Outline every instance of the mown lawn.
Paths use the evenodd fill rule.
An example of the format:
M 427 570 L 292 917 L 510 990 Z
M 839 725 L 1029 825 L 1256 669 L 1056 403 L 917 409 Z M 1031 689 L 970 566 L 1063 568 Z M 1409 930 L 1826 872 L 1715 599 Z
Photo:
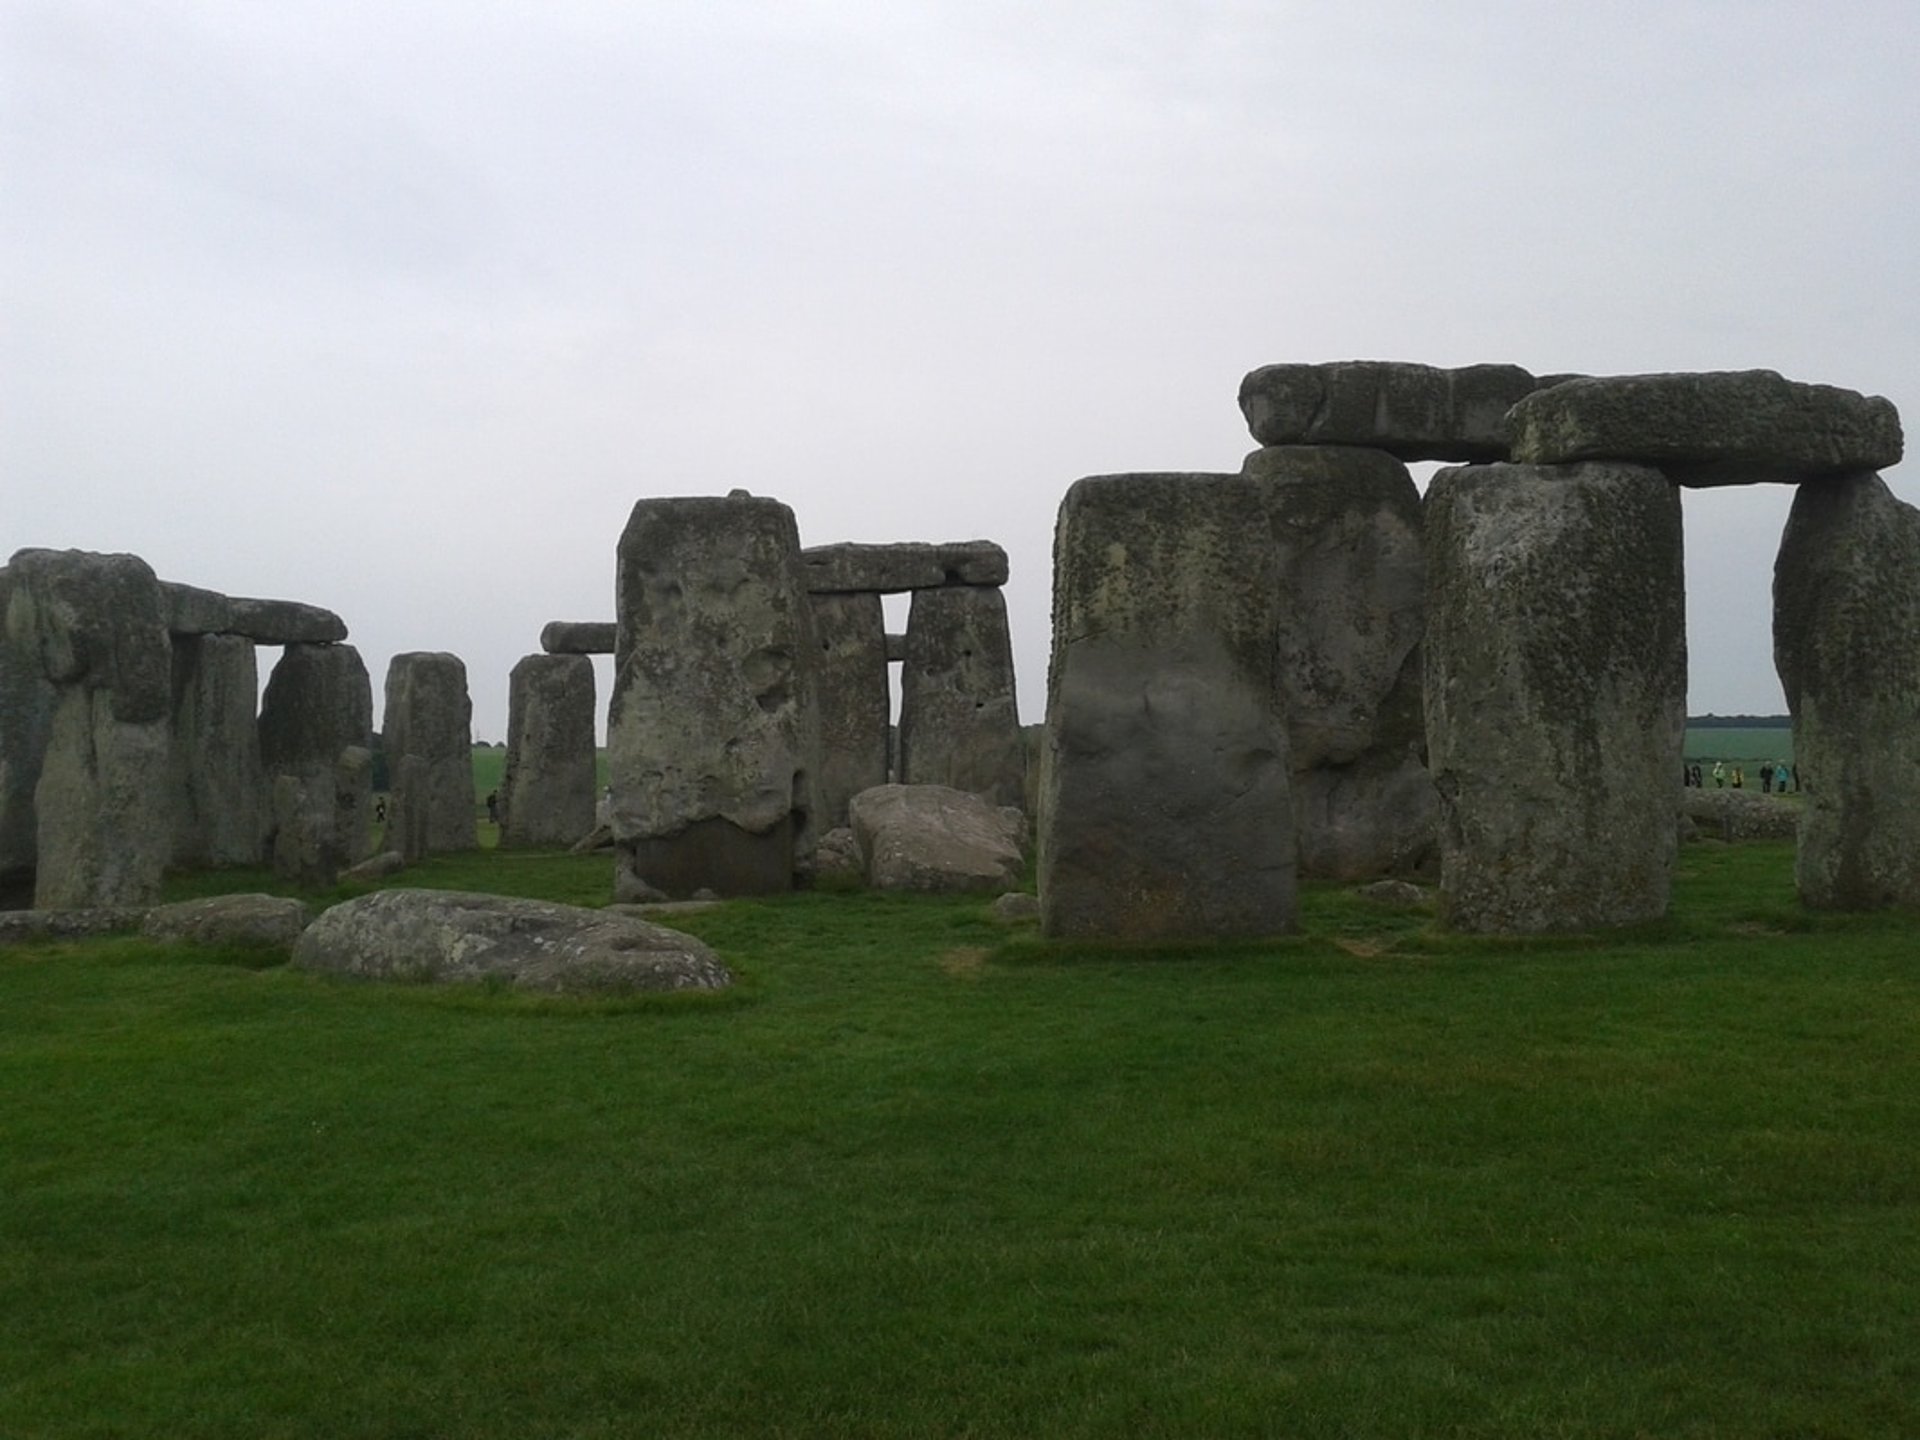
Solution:
M 1791 898 L 1788 846 L 1689 848 L 1673 920 L 1625 938 L 1501 944 L 1446 936 L 1333 889 L 1309 890 L 1302 938 L 1182 953 L 1053 948 L 995 925 L 981 902 L 815 894 L 729 905 L 687 919 L 742 975 L 736 995 L 594 1005 L 355 986 L 262 966 L 259 958 L 116 941 L 0 953 L 0 1436 L 1252 1435 L 1363 1436 L 1888 1436 L 1920 1434 L 1920 950 L 1912 917 L 1810 917 Z M 604 899 L 606 860 L 488 854 L 431 864 L 414 879 Z

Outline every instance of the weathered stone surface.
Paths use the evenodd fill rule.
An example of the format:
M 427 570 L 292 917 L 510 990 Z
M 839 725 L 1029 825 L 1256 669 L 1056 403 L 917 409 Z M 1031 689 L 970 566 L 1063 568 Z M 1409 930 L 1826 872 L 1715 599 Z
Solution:
M 943 785 L 988 796 L 995 804 L 1021 805 L 1025 798 L 1025 752 L 1016 703 L 1014 669 L 1004 596 L 999 589 L 955 587 L 914 592 L 907 631 L 907 656 L 902 666 L 899 736 L 899 775 L 908 785 Z
M 976 795 L 937 785 L 882 785 L 855 795 L 850 806 L 851 826 L 865 866 L 868 884 L 876 889 L 930 892 L 1001 892 L 1019 880 L 1024 858 L 1018 838 L 1010 832 L 1005 814 Z
M 167 780 L 171 661 L 163 594 L 151 569 L 136 556 L 30 549 L 12 557 L 6 628 L 17 652 L 31 655 L 56 689 L 35 797 L 36 837 L 35 905 L 41 909 L 69 909 L 142 904 L 156 897 L 171 844 Z
M 406 869 L 405 857 L 397 850 L 383 850 L 342 871 L 338 877 L 342 882 L 369 883 L 390 877 Z
M 540 901 L 446 891 L 396 889 L 363 896 L 330 908 L 305 930 L 294 948 L 293 963 L 299 968 L 365 979 L 415 983 L 497 983 L 524 990 L 565 994 L 591 994 L 722 989 L 731 983 L 731 973 L 706 945 L 689 935 L 633 917 Z
M 446 652 L 405 652 L 392 657 L 385 682 L 385 707 L 382 734 L 389 766 L 391 818 L 403 836 L 413 832 L 422 854 L 468 850 L 477 846 L 476 806 L 472 764 L 471 707 L 464 662 Z M 410 861 L 418 858 L 404 841 L 398 846 Z
M 585 854 L 613 848 L 615 844 L 610 821 L 595 824 L 595 827 L 570 846 L 570 852 L 576 854 Z
M 337 872 L 368 854 L 372 844 L 371 754 L 372 708 L 370 677 L 356 649 L 347 645 L 288 645 L 268 678 L 259 715 L 260 749 L 268 796 L 268 854 L 277 873 L 300 883 L 331 883 Z
M 54 692 L 32 653 L 9 640 L 5 618 L 12 589 L 11 571 L 0 566 L 0 889 L 11 891 L 30 886 L 37 853 L 37 819 L 34 800 L 50 729 Z
M 148 913 L 147 906 L 115 906 L 75 909 L 37 909 L 0 911 L 0 945 L 32 943 L 49 940 L 82 939 L 137 930 Z
M 821 594 L 809 595 L 816 642 L 816 689 L 819 711 L 820 758 L 815 789 L 820 829 L 846 824 L 848 802 L 856 793 L 887 782 L 890 695 L 886 665 L 884 617 L 880 595 L 871 593 Z
M 1528 933 L 1615 926 L 1658 917 L 1666 909 L 1676 842 L 1673 793 L 1684 737 L 1686 666 L 1679 494 L 1658 471 L 1638 466 L 1586 464 L 1558 468 L 1500 465 L 1441 471 L 1431 482 L 1426 501 L 1428 604 L 1425 656 L 1425 704 L 1431 768 L 1440 798 L 1442 912 L 1453 926 L 1470 931 Z
M 1575 380 L 1537 391 L 1516 404 L 1508 419 L 1515 461 L 1546 464 L 1593 459 L 1623 460 L 1657 466 L 1679 484 L 1697 486 L 1807 480 L 1844 472 L 1884 468 L 1900 461 L 1904 442 L 1898 412 L 1889 401 L 1834 387 L 1793 382 L 1770 370 L 1595 377 Z
M 1683 838 L 1705 838 L 1733 842 L 1795 838 L 1798 829 L 1800 810 L 1789 802 L 1758 791 L 1706 788 L 1700 789 L 1682 788 L 1679 811 L 1688 823 L 1682 832 Z
M 865 878 L 865 861 L 852 828 L 846 824 L 829 830 L 822 835 L 811 859 L 811 871 L 816 879 L 857 877 Z
M 1023 892 L 1010 892 L 997 897 L 991 908 L 994 918 L 1003 923 L 1011 924 L 1038 920 L 1042 911 L 1038 896 Z
M 1419 494 L 1404 465 L 1383 451 L 1356 447 L 1267 447 L 1248 455 L 1243 472 L 1267 483 L 1280 593 L 1277 633 L 1278 675 L 1289 732 L 1299 872 L 1311 877 L 1347 880 L 1413 872 L 1432 862 L 1436 854 L 1437 803 L 1425 764 L 1419 643 L 1424 624 L 1424 565 Z
M 811 848 L 813 772 L 819 745 L 812 658 L 818 648 L 800 575 L 797 528 L 791 510 L 775 500 L 744 496 L 646 499 L 636 504 L 618 547 L 617 598 L 619 632 L 608 741 L 614 835 L 623 858 L 617 865 L 676 896 L 704 886 L 726 894 L 764 893 L 791 888 L 795 847 Z
M 590 655 L 615 653 L 617 638 L 617 625 L 613 622 L 584 622 L 554 621 L 543 626 L 540 639 L 543 652 L 554 655 Z
M 230 596 L 188 585 L 162 581 L 167 604 L 169 630 L 180 635 L 237 635 L 265 645 L 324 644 L 346 640 L 348 631 L 344 621 L 334 612 L 301 602 Z
M 844 543 L 805 549 L 800 556 L 805 587 L 813 593 L 869 592 L 891 593 L 959 585 L 997 587 L 1007 582 L 1008 561 L 1003 547 L 988 540 L 962 542 L 883 544 Z
M 1876 474 L 1858 474 L 1799 489 L 1789 516 L 1774 572 L 1774 658 L 1793 720 L 1794 756 L 1804 797 L 1796 869 L 1796 884 L 1804 903 L 1821 908 L 1855 910 L 1894 905 L 1920 908 L 1920 511 L 1896 498 Z
M 1239 403 L 1253 436 L 1262 446 L 1341 445 L 1377 448 L 1404 460 L 1488 461 L 1508 457 L 1507 412 L 1536 386 L 1536 378 L 1518 366 L 1493 364 L 1447 369 L 1401 362 L 1351 361 L 1325 364 L 1278 364 L 1255 369 L 1242 380 Z
M 170 782 L 173 830 L 172 863 L 180 868 L 256 864 L 264 857 L 266 796 L 256 716 L 258 685 L 254 643 L 236 634 L 174 634 L 172 653 L 173 692 Z
M 545 654 L 523 657 L 510 672 L 507 748 L 500 797 L 500 845 L 505 846 L 571 846 L 594 828 L 598 785 L 595 725 L 595 679 L 592 661 L 583 655 Z
M 149 911 L 140 925 L 141 933 L 153 939 L 185 941 L 200 944 L 227 944 L 289 949 L 314 918 L 312 907 L 297 899 L 263 894 L 234 894 L 160 905 Z
M 1355 893 L 1370 902 L 1391 908 L 1410 909 L 1421 908 L 1431 903 L 1431 894 L 1419 886 L 1402 880 L 1389 878 L 1374 881 L 1356 888 Z
M 1279 588 L 1269 516 L 1271 484 L 1245 475 L 1134 474 L 1084 478 L 1070 489 L 1061 506 L 1055 537 L 1053 636 L 1040 812 L 1039 877 L 1044 931 L 1051 936 L 1123 939 L 1226 937 L 1284 932 L 1295 923 L 1295 856 L 1287 730 L 1280 707 L 1275 650 Z

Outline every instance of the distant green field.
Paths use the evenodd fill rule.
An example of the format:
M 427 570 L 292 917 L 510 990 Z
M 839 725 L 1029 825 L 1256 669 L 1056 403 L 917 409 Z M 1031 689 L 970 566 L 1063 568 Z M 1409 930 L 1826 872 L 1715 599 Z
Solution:
M 1689 727 L 1686 732 L 1684 756 L 1690 761 L 1710 763 L 1717 760 L 1753 766 L 1768 760 L 1791 762 L 1793 757 L 1792 733 L 1790 729 L 1762 728 L 1707 728 Z M 1757 777 L 1750 777 L 1750 783 L 1757 783 Z

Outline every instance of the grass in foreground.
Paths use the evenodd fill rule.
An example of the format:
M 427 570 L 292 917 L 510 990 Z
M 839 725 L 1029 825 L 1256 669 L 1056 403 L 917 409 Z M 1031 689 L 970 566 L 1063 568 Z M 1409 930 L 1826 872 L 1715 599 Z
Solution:
M 1251 1434 L 1615 1436 L 1912 1435 L 1920 1418 L 1920 976 L 1911 917 L 1813 917 L 1790 899 L 1787 846 L 1689 849 L 1673 920 L 1625 938 L 1491 943 L 1441 935 L 1333 889 L 1309 890 L 1302 938 L 1161 956 L 1009 939 L 978 902 L 811 895 L 727 906 L 686 919 L 743 973 L 745 1003 L 581 1008 L 344 984 L 128 940 L 0 953 L 0 1435 L 396 1436 Z M 495 854 L 434 864 L 567 893 L 606 863 Z

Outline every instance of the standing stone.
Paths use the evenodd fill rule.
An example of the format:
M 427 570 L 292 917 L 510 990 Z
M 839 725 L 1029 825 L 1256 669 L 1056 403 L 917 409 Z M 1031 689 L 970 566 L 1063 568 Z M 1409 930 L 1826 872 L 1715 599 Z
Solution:
M 1659 917 L 1666 910 L 1675 851 L 1674 782 L 1683 749 L 1686 672 L 1681 516 L 1678 493 L 1660 472 L 1644 467 L 1597 463 L 1555 467 L 1497 465 L 1440 471 L 1426 499 L 1427 606 L 1425 700 L 1430 761 L 1440 800 L 1442 910 L 1451 925 L 1470 932 L 1529 933 L 1622 925 Z
M 1279 583 L 1278 670 L 1289 734 L 1299 867 L 1302 876 L 1353 881 L 1418 870 L 1436 854 L 1437 803 L 1426 765 L 1419 648 L 1425 605 L 1420 496 L 1404 465 L 1383 451 L 1348 447 L 1269 447 L 1247 457 L 1244 472 L 1268 482 Z
M 371 767 L 372 705 L 370 679 L 356 648 L 343 644 L 289 644 L 268 678 L 259 715 L 260 750 L 270 804 L 269 854 L 276 873 L 300 883 L 329 883 L 338 871 L 369 854 L 372 842 Z
M 472 765 L 471 706 L 464 663 L 446 652 L 407 652 L 392 657 L 385 683 L 385 707 L 382 733 L 391 783 L 390 811 L 404 836 L 411 833 L 425 847 L 420 854 L 468 850 L 477 847 L 476 799 Z M 411 768 L 403 762 L 416 756 L 423 764 Z
M 886 783 L 888 760 L 889 692 L 883 607 L 878 593 L 814 593 L 809 599 L 817 645 L 816 686 L 819 711 L 820 759 L 815 792 L 819 812 L 818 826 L 822 831 L 849 824 L 848 804 L 855 794 Z
M 256 717 L 258 686 L 254 643 L 244 637 L 220 634 L 174 635 L 172 657 L 172 805 L 174 832 L 172 863 L 183 867 L 256 865 L 262 858 L 265 827 L 263 807 L 266 797 Z
M 1050 936 L 1131 940 L 1244 936 L 1286 932 L 1295 919 L 1295 854 L 1286 723 L 1280 709 L 1274 645 L 1278 598 L 1267 482 L 1243 475 L 1132 474 L 1086 478 L 1072 486 L 1061 507 L 1055 538 L 1053 636 L 1040 812 L 1039 875 L 1043 930 Z
M 12 643 L 33 657 L 56 694 L 34 803 L 37 818 L 35 906 L 44 910 L 143 904 L 155 900 L 172 841 L 166 780 L 169 749 L 170 655 L 164 594 L 150 566 L 133 555 L 31 549 L 14 555 L 6 624 Z
M 12 588 L 12 571 L 0 566 L 0 886 L 9 894 L 23 891 L 28 899 L 37 855 L 37 821 L 33 795 L 40 777 L 49 733 L 54 692 L 29 649 L 13 644 L 7 635 L 6 613 Z
M 1793 720 L 1794 754 L 1804 796 L 1795 881 L 1804 903 L 1818 908 L 1860 910 L 1892 905 L 1920 907 L 1920 511 L 1896 498 L 1876 474 L 1864 473 L 1799 488 L 1791 509 L 1774 572 L 1774 658 Z
M 792 887 L 796 849 L 812 850 L 811 796 L 819 742 L 812 669 L 817 646 L 800 574 L 797 526 L 790 508 L 736 491 L 733 496 L 650 499 L 636 503 L 618 546 L 616 669 L 610 707 L 608 745 L 616 858 L 616 894 L 645 882 L 675 895 L 706 887 L 722 895 L 778 892 Z
M 522 657 L 510 674 L 508 737 L 501 793 L 500 845 L 505 846 L 571 846 L 594 828 L 596 804 L 595 679 L 592 661 L 582 654 L 545 654 Z
M 903 783 L 940 785 L 983 795 L 996 805 L 1023 804 L 1025 755 L 1017 713 L 1013 663 L 1004 596 L 1000 589 L 957 586 L 913 592 L 901 675 L 900 772 Z

